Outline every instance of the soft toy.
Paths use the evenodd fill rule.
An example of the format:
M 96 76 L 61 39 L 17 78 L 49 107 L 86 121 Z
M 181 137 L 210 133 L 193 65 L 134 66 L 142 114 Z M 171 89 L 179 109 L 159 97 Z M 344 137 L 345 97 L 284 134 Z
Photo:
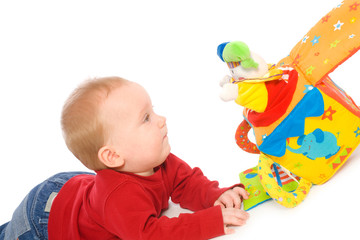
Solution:
M 250 194 L 250 199 L 245 201 L 245 209 L 249 209 L 271 198 L 286 207 L 295 207 L 306 197 L 312 184 L 322 184 L 329 180 L 345 162 L 360 142 L 360 109 L 349 96 L 330 79 L 328 74 L 360 49 L 360 2 L 352 0 L 345 0 L 319 21 L 292 50 L 289 55 L 274 65 L 268 64 L 257 54 L 251 51 L 245 43 L 238 41 L 224 43 L 219 45 L 217 51 L 218 55 L 222 61 L 226 62 L 232 75 L 224 77 L 220 82 L 222 89 L 220 96 L 224 101 L 234 100 L 238 104 L 244 107 L 243 115 L 245 119 L 239 126 L 235 135 L 238 146 L 248 152 L 260 154 L 258 167 L 246 170 L 240 174 L 241 181 L 245 184 Z M 252 127 L 257 142 L 252 144 L 246 136 Z

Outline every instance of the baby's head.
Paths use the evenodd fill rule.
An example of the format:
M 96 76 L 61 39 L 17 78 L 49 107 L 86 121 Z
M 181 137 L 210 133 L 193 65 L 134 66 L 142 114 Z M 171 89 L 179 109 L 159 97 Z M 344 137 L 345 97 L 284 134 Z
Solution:
M 170 151 L 170 147 L 167 138 L 167 134 L 166 119 L 154 113 L 150 98 L 144 88 L 137 84 L 118 77 L 110 77 L 91 80 L 84 83 L 74 90 L 66 102 L 63 109 L 61 123 L 66 144 L 72 153 L 88 168 L 94 170 L 99 170 L 107 168 L 143 175 L 152 174 L 153 168 L 161 164 L 166 158 Z
M 98 159 L 98 150 L 104 145 L 107 131 L 105 125 L 100 116 L 101 107 L 108 96 L 114 89 L 121 87 L 129 83 L 127 80 L 115 77 L 111 77 L 107 78 L 103 78 L 86 81 L 73 91 L 65 103 L 62 112 L 61 123 L 64 137 L 66 144 L 71 152 L 87 167 L 90 169 L 96 170 L 106 168 Z

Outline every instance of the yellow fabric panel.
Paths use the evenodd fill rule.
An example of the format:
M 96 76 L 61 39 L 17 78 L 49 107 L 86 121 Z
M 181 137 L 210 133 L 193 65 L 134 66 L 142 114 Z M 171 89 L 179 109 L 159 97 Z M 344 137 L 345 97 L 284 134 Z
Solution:
M 243 107 L 251 109 L 257 112 L 264 112 L 267 106 L 268 96 L 267 90 L 265 84 L 260 82 L 258 83 L 251 83 L 239 82 L 241 83 L 237 83 L 238 87 L 238 96 L 235 102 Z
M 341 104 L 321 91 L 324 98 L 325 108 L 324 106 L 325 111 L 323 115 L 319 117 L 307 118 L 305 122 L 305 136 L 318 128 L 324 131 L 330 132 L 337 137 L 337 144 L 341 149 L 333 156 L 327 159 L 323 157 L 312 160 L 302 154 L 297 154 L 287 150 L 284 156 L 279 158 L 271 156 L 272 160 L 278 163 L 295 174 L 316 184 L 321 184 L 330 179 L 345 162 L 358 145 L 360 142 L 360 118 L 352 113 Z M 288 139 L 288 145 L 293 148 L 296 149 L 300 147 L 297 143 L 298 137 L 293 137 Z

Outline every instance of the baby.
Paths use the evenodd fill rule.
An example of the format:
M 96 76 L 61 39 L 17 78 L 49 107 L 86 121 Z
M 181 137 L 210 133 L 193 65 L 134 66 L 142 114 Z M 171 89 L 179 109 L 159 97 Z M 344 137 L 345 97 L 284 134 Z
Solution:
M 88 168 L 95 171 L 96 175 L 89 173 L 62 173 L 55 175 L 33 189 L 16 210 L 11 221 L 0 227 L 0 239 L 35 239 L 34 235 L 40 239 L 47 239 L 47 234 L 50 240 L 61 239 L 97 239 L 207 239 L 234 232 L 228 226 L 232 225 L 239 226 L 245 224 L 249 214 L 240 209 L 242 198 L 247 199 L 248 195 L 240 183 L 229 188 L 218 188 L 218 182 L 208 180 L 198 168 L 191 168 L 183 161 L 171 153 L 167 132 L 166 118 L 153 112 L 151 99 L 143 87 L 138 84 L 116 77 L 107 77 L 85 82 L 72 93 L 64 106 L 62 114 L 62 125 L 65 141 L 71 152 Z M 181 207 L 195 211 L 191 214 L 181 214 L 176 219 L 160 215 L 167 208 L 170 197 L 173 202 L 179 203 Z

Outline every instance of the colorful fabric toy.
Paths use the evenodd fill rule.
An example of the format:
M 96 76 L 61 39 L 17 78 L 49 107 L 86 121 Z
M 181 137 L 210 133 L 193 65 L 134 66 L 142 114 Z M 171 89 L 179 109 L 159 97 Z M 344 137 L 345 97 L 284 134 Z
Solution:
M 260 153 L 258 166 L 240 173 L 240 178 L 247 188 L 250 194 L 250 199 L 245 201 L 245 209 L 249 209 L 271 198 L 286 207 L 295 207 L 306 197 L 312 184 L 322 184 L 329 180 L 345 162 L 360 142 L 360 109 L 348 95 L 329 78 L 328 74 L 333 71 L 341 64 L 358 51 L 360 47 L 360 1 L 350 0 L 345 0 L 319 21 L 292 50 L 289 55 L 274 65 L 269 65 L 258 55 L 250 50 L 245 43 L 237 41 L 220 44 L 218 48 L 218 55 L 229 67 L 232 76 L 226 76 L 220 83 L 222 90 L 220 97 L 226 101 L 234 100 L 238 104 L 244 107 L 243 115 L 245 119 L 239 126 L 236 132 L 236 141 L 240 148 L 251 153 Z M 252 143 L 248 140 L 247 135 L 252 127 L 257 143 Z

